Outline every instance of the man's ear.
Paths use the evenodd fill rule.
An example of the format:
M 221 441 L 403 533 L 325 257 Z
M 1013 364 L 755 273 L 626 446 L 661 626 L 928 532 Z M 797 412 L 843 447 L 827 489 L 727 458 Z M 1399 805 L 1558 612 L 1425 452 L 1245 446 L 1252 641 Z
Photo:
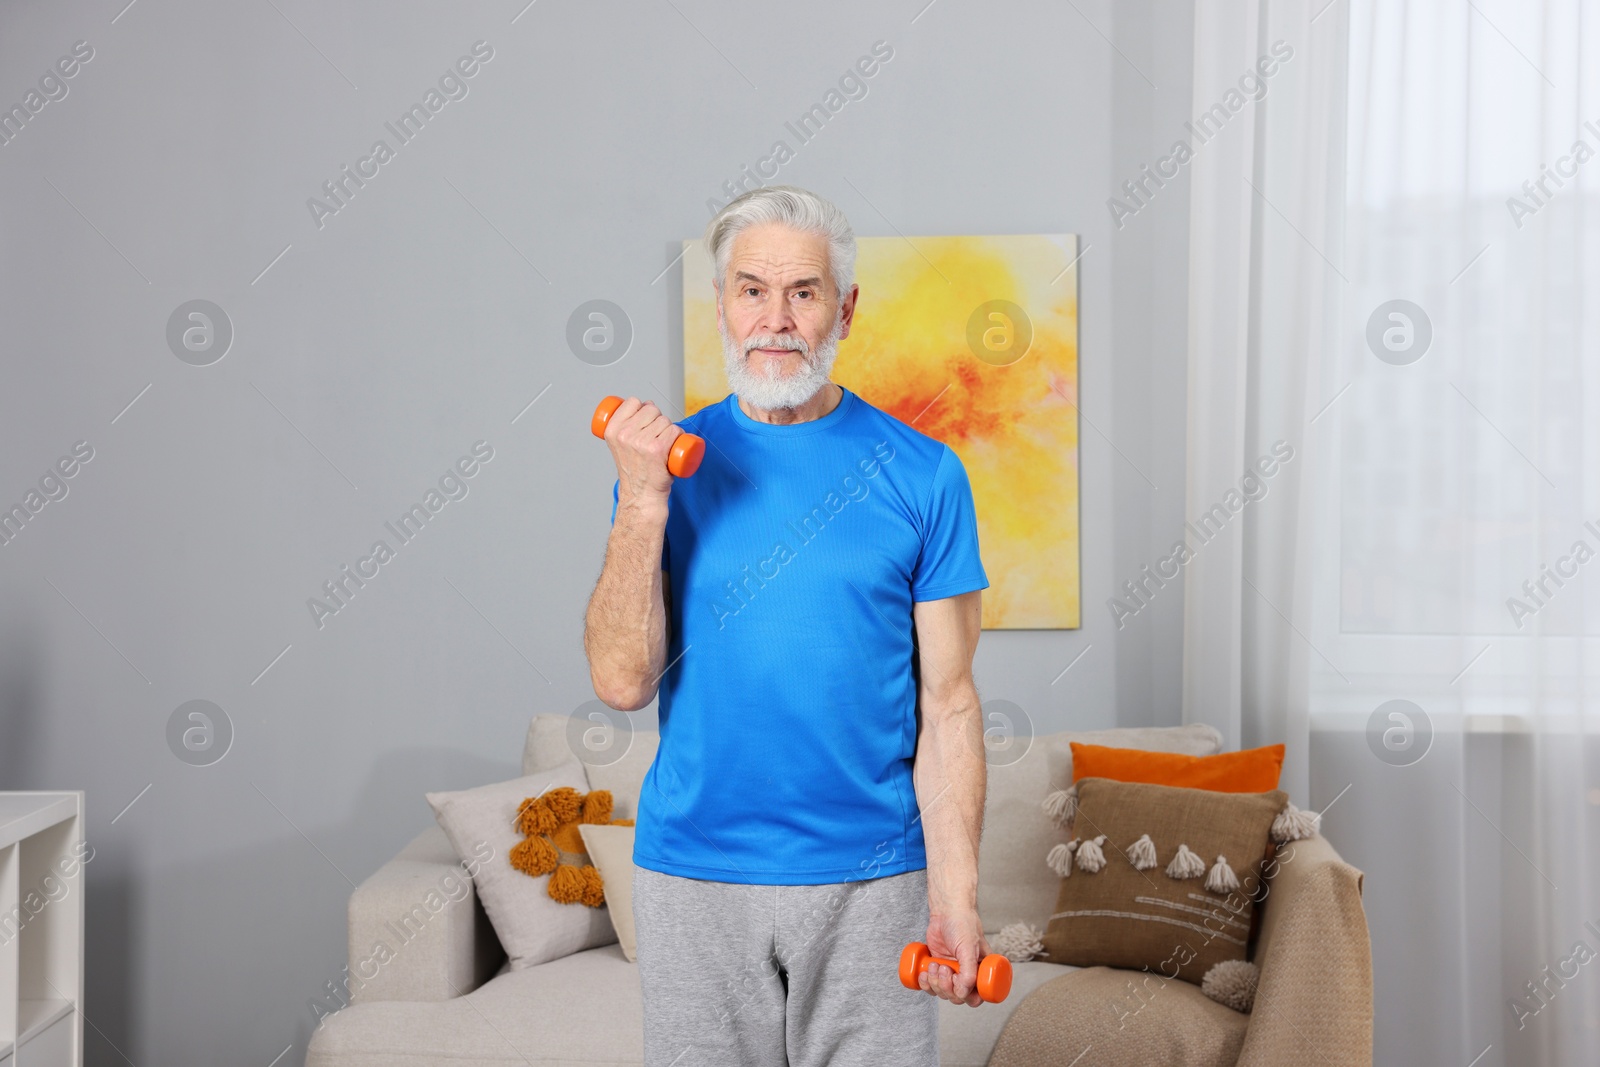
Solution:
M 840 316 L 841 321 L 840 340 L 848 339 L 860 286 L 853 284 L 851 290 L 841 303 Z

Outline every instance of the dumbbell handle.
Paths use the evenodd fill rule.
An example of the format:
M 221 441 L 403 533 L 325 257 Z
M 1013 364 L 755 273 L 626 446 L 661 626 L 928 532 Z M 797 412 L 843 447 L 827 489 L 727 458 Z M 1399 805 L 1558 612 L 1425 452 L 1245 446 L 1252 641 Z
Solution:
M 704 456 L 705 442 L 700 436 L 683 431 L 674 439 L 667 461 L 667 468 L 675 477 L 684 478 L 692 476 L 698 468 Z M 599 403 L 591 420 L 591 431 L 597 438 L 604 439 L 606 428 L 611 417 L 624 401 L 618 396 L 607 396 Z
M 975 987 L 982 999 L 987 1002 L 998 1003 L 1005 1000 L 1009 993 L 1012 982 L 1012 969 L 1010 960 L 1002 954 L 990 953 L 979 962 Z M 920 989 L 918 978 L 932 965 L 942 964 L 954 971 L 960 970 L 958 961 L 932 956 L 925 943 L 911 943 L 903 950 L 899 971 L 901 981 L 907 988 Z

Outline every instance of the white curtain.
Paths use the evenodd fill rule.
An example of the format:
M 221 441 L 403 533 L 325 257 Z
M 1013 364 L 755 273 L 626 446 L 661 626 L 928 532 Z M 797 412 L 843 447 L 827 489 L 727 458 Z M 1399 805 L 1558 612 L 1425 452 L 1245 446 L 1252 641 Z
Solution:
M 1600 4 L 1575 0 L 1310 0 L 1305 4 L 1200 1 L 1196 9 L 1195 110 L 1209 106 L 1248 52 L 1282 36 L 1297 50 L 1230 143 L 1231 128 L 1195 155 L 1192 177 L 1189 516 L 1199 515 L 1277 437 L 1295 444 L 1297 458 L 1190 563 L 1186 579 L 1185 716 L 1227 724 L 1241 746 L 1287 741 L 1286 789 L 1326 812 L 1324 832 L 1363 871 L 1375 970 L 1376 1062 L 1486 1066 L 1600 1064 L 1600 570 L 1600 150 Z M 1230 182 L 1247 175 L 1246 200 Z
M 1231 747 L 1286 743 L 1283 786 L 1302 807 L 1310 803 L 1309 752 L 1310 673 L 1318 653 L 1307 641 L 1312 621 L 1311 562 L 1320 529 L 1313 516 L 1319 410 L 1330 394 L 1334 317 L 1343 283 L 1335 256 L 1342 210 L 1346 11 L 1341 3 L 1327 9 L 1254 0 L 1198 0 L 1195 19 L 1194 142 L 1191 178 L 1189 401 L 1185 540 L 1193 554 L 1185 573 L 1184 720 L 1217 724 Z

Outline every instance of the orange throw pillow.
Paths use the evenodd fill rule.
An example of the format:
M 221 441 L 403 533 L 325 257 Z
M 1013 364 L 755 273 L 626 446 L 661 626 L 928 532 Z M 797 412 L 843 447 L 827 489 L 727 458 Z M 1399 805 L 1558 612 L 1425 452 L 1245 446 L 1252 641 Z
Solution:
M 1285 752 L 1284 744 L 1200 757 L 1138 749 L 1120 748 L 1070 742 L 1074 782 L 1091 776 L 1125 782 L 1194 788 L 1233 793 L 1261 793 L 1277 789 Z

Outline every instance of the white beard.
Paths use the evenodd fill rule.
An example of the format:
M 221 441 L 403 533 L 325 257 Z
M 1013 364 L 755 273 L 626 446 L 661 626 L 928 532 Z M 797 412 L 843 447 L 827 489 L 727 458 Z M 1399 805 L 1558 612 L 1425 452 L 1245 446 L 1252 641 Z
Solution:
M 737 397 L 753 407 L 767 411 L 796 408 L 808 401 L 826 384 L 837 355 L 838 341 L 842 332 L 842 321 L 836 318 L 833 328 L 812 354 L 806 353 L 804 340 L 794 335 L 753 335 L 746 339 L 743 350 L 729 337 L 725 325 L 718 324 L 723 342 L 725 370 L 730 387 Z M 802 353 L 802 366 L 786 374 L 769 364 L 758 371 L 750 369 L 749 350 L 755 347 L 788 349 Z

